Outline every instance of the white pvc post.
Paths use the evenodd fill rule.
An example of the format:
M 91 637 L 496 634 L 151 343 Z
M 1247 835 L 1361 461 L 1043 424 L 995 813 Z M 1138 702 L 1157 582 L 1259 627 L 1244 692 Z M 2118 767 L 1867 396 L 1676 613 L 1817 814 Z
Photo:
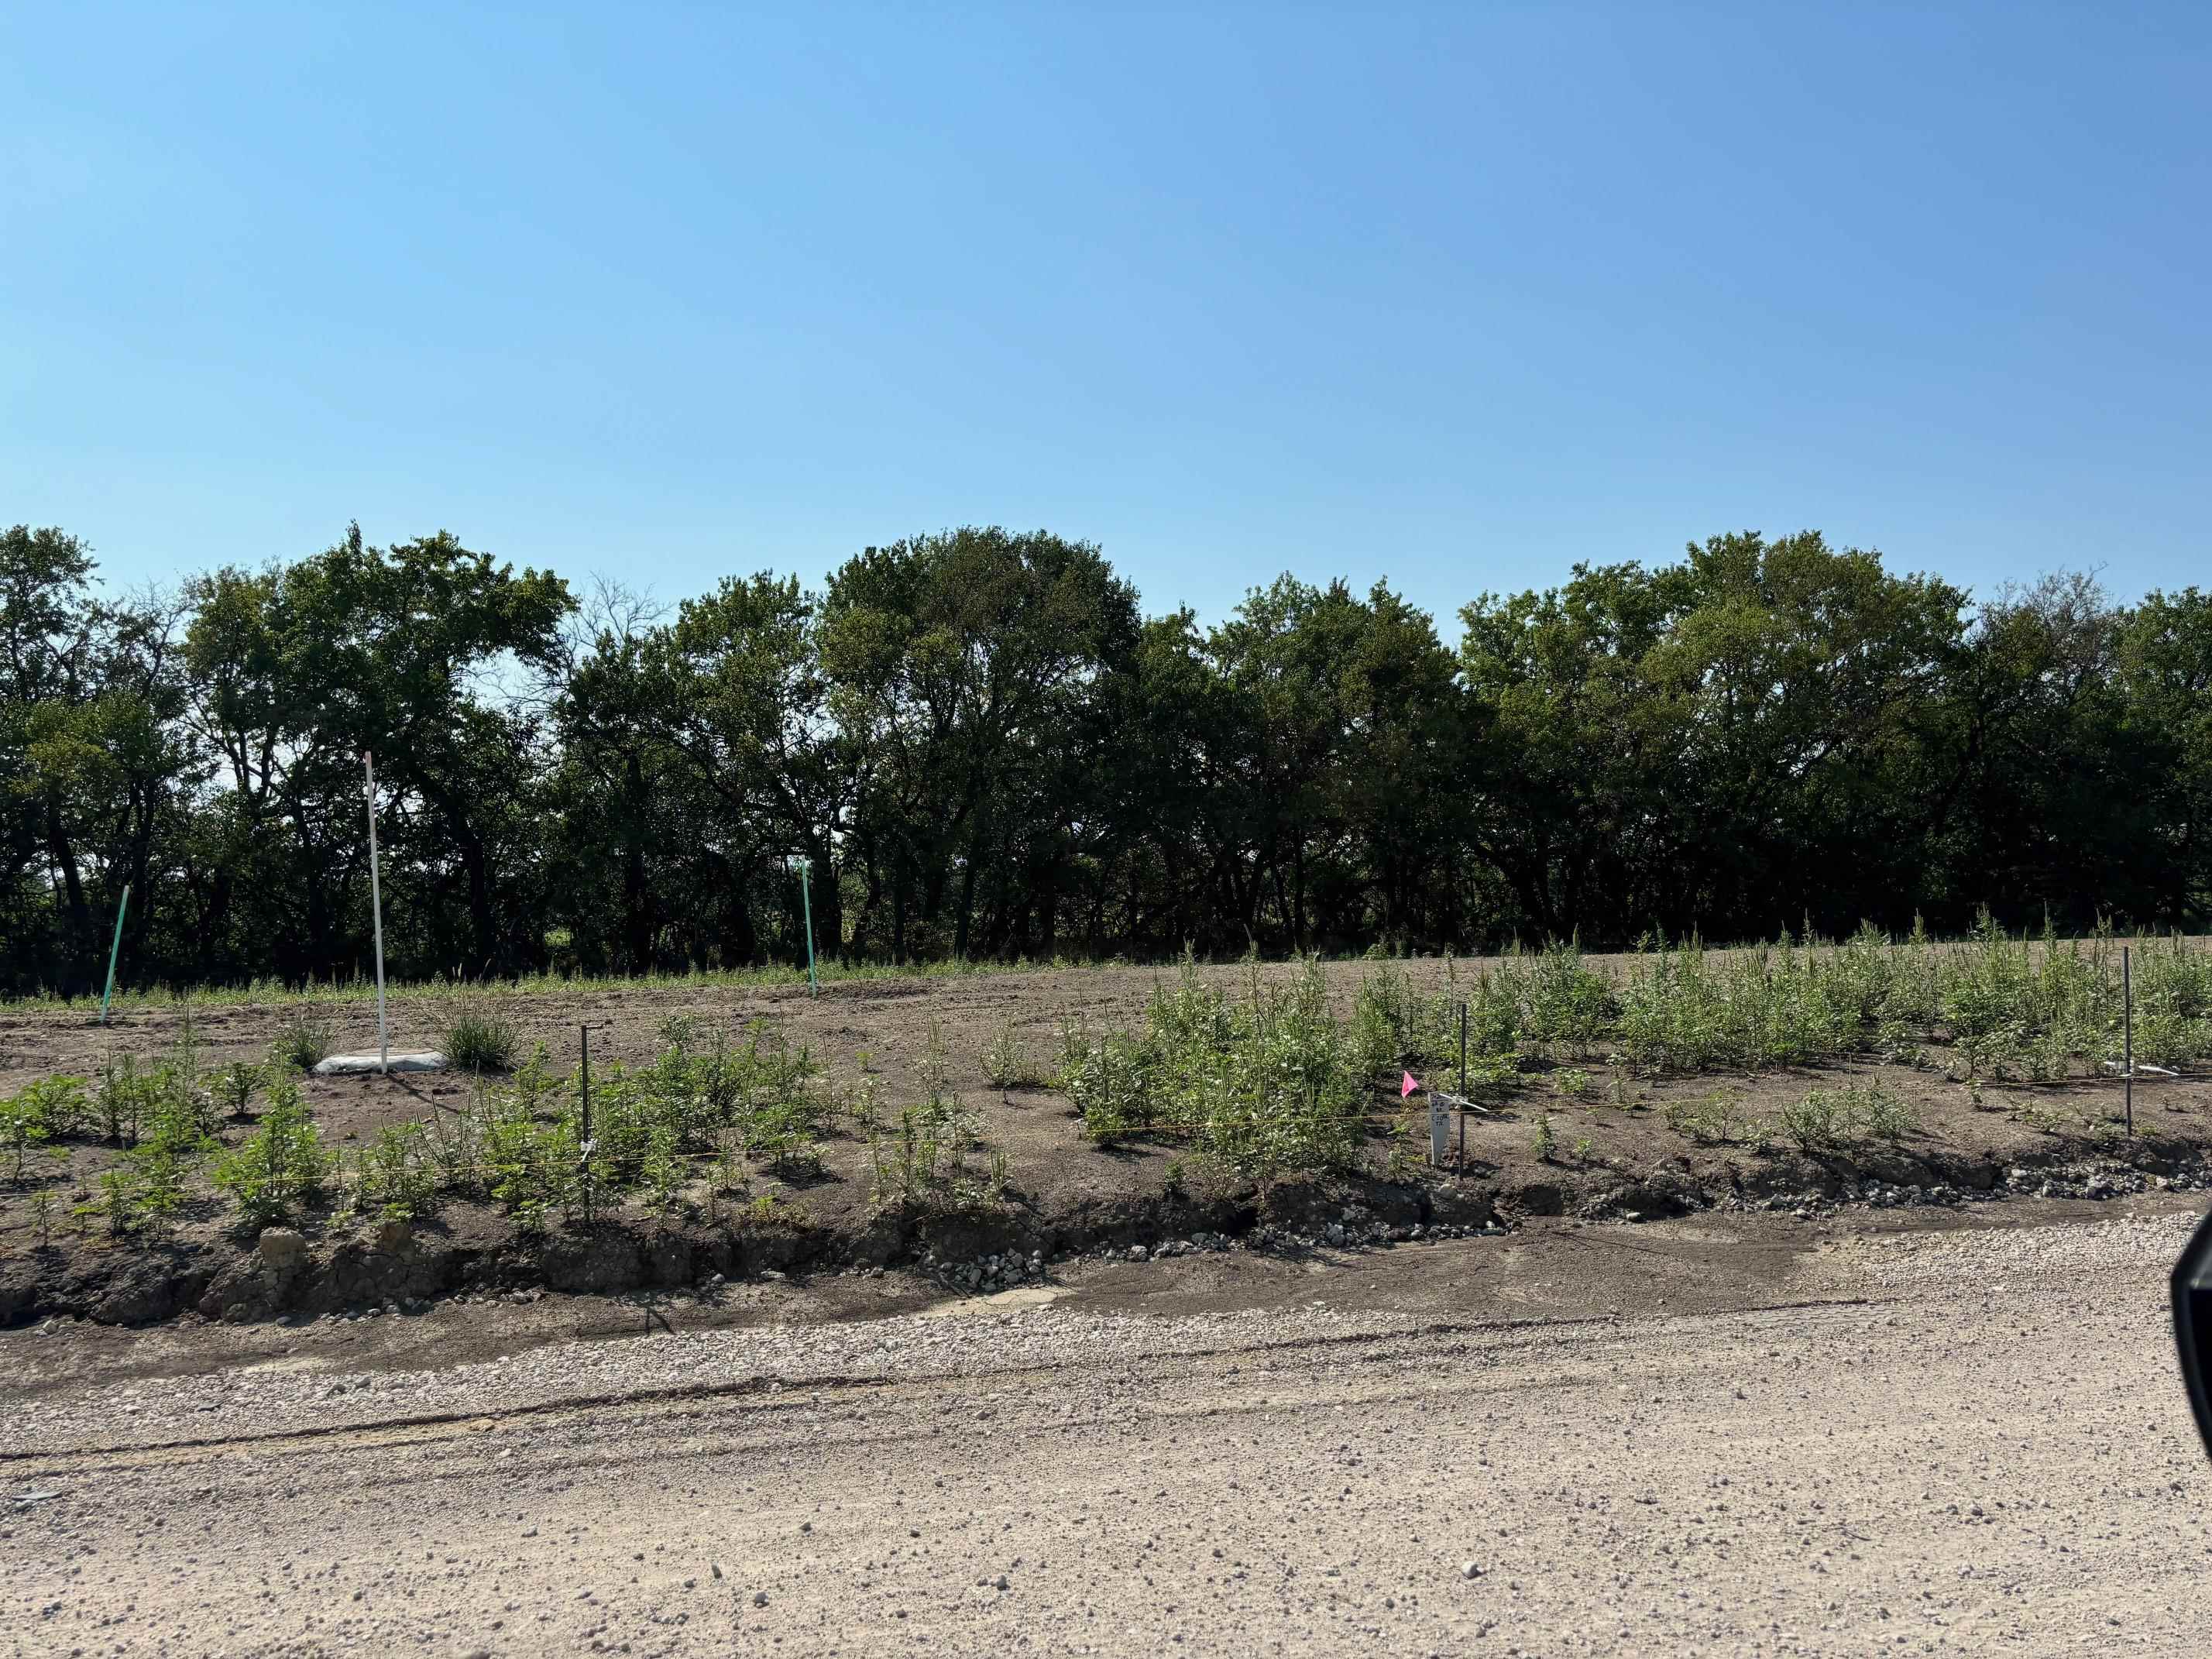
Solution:
M 388 1074 L 388 1037 L 386 1011 L 385 968 L 382 945 L 380 908 L 380 886 L 378 870 L 378 851 L 373 758 L 369 751 L 363 750 L 365 772 L 376 979 L 380 1054 L 380 1073 Z

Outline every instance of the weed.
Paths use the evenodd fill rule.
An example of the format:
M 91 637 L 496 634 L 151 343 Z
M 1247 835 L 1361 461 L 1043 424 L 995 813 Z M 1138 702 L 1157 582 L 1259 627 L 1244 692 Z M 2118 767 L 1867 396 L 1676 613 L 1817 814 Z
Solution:
M 335 1026 L 330 1016 L 304 1002 L 289 1009 L 271 1046 L 271 1061 L 298 1073 L 307 1073 L 331 1054 L 335 1041 Z
M 494 1001 L 473 999 L 459 1002 L 449 1012 L 441 1031 L 441 1048 L 449 1064 L 464 1070 L 479 1073 L 509 1071 L 521 1043 L 519 1026 L 504 1007 Z
M 1026 1045 L 1018 1039 L 1012 1019 L 1003 1023 L 983 1055 L 983 1071 L 988 1081 L 1003 1092 L 1011 1089 L 1038 1086 L 1044 1079 L 1043 1071 Z
M 1592 1080 L 1587 1072 L 1580 1069 L 1568 1069 L 1553 1073 L 1552 1083 L 1554 1093 L 1565 1098 L 1579 1098 L 1589 1094 L 1592 1088 Z
M 873 1175 L 872 1200 L 880 1206 L 909 1210 L 975 1210 L 994 1207 L 1004 1195 L 1006 1167 L 1003 1154 L 994 1149 L 988 1177 L 978 1177 L 969 1166 L 969 1153 L 982 1145 L 977 1121 L 940 1097 L 902 1112 L 896 1133 L 879 1134 L 869 1146 Z
M 1060 1073 L 1060 1086 L 1082 1117 L 1085 1133 L 1098 1146 L 1107 1148 L 1152 1125 L 1152 1056 L 1145 1045 L 1123 1033 L 1111 1033 Z
M 82 1115 L 82 1081 L 72 1078 L 50 1078 L 27 1085 L 13 1097 L 0 1102 L 0 1156 L 7 1158 L 11 1180 L 23 1181 L 33 1154 L 68 1159 L 67 1149 L 50 1144 L 79 1124 Z
M 168 1083 L 159 1070 L 141 1070 L 134 1056 L 125 1055 L 104 1068 L 96 1097 L 98 1119 L 105 1139 L 111 1145 L 127 1147 L 137 1145 L 143 1126 L 155 1107 Z
M 1594 1158 L 1594 1141 L 1586 1136 L 1578 1139 L 1571 1148 L 1571 1156 L 1577 1164 L 1587 1165 Z
M 1807 1151 L 1851 1145 L 1871 1138 L 1894 1140 L 1918 1128 L 1918 1118 L 1911 1106 L 1878 1085 L 1869 1088 L 1814 1089 L 1778 1115 L 1775 1127 Z
M 1698 1100 L 1670 1102 L 1663 1112 L 1668 1128 L 1700 1145 L 1723 1145 L 1741 1139 L 1746 1126 L 1741 1105 L 1717 1089 Z
M 263 1084 L 265 1073 L 263 1066 L 243 1061 L 234 1062 L 216 1073 L 210 1084 L 211 1095 L 227 1117 L 240 1121 L 250 1115 L 252 1101 Z
M 359 1154 L 354 1186 L 360 1207 L 386 1218 L 409 1220 L 422 1218 L 434 1212 L 443 1182 L 438 1152 L 426 1123 L 386 1125 Z
M 423 1132 L 423 1151 L 432 1168 L 439 1191 L 473 1196 L 480 1193 L 480 1114 L 474 1111 L 435 1115 L 420 1125 Z
M 333 1162 L 325 1150 L 296 1085 L 287 1078 L 270 1085 L 266 1106 L 255 1134 L 217 1159 L 212 1176 L 216 1188 L 230 1194 L 237 1208 L 240 1227 L 249 1232 L 299 1217 L 324 1191 Z
M 949 1056 L 941 1021 L 933 1018 L 928 1023 L 923 1053 L 917 1068 L 917 1074 L 927 1094 L 933 1098 L 945 1094 L 950 1073 Z
M 32 1224 L 36 1228 L 41 1248 L 51 1244 L 53 1209 L 53 1196 L 49 1189 L 41 1188 L 32 1195 L 29 1204 Z
M 94 1202 L 78 1207 L 89 1216 L 105 1217 L 111 1237 L 125 1237 L 137 1224 L 140 1214 L 138 1182 L 136 1171 L 128 1165 L 119 1164 L 103 1171 L 98 1178 L 98 1197 Z
M 1556 1150 L 1556 1139 L 1549 1114 L 1540 1109 L 1536 1112 L 1530 1144 L 1531 1151 L 1539 1162 L 1549 1164 L 1553 1159 Z

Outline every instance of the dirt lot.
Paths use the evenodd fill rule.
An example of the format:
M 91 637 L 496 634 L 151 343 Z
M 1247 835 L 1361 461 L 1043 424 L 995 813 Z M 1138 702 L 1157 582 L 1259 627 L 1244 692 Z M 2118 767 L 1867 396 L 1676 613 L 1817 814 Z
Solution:
M 800 988 L 598 988 L 511 1000 L 526 1047 L 543 1042 L 562 1073 L 573 1066 L 579 1022 L 590 1023 L 595 1067 L 649 1060 L 671 1015 L 692 1014 L 732 1029 L 765 1019 L 810 1051 L 833 1086 L 848 1088 L 868 1066 L 890 1112 L 921 1096 L 916 1079 L 933 1040 L 942 1045 L 958 1096 L 1005 1160 L 1013 1200 L 989 1225 L 884 1231 L 872 1212 L 866 1146 L 848 1133 L 825 1145 L 823 1174 L 793 1182 L 762 1173 L 758 1186 L 801 1206 L 800 1233 L 726 1249 L 698 1238 L 580 1246 L 538 1272 L 542 1283 L 615 1289 L 798 1266 L 908 1260 L 935 1249 L 940 1266 L 996 1253 L 1052 1255 L 1212 1231 L 1242 1236 L 1262 1223 L 1316 1242 L 1349 1209 L 1355 1226 L 1382 1231 L 1559 1214 L 1653 1216 L 1710 1208 L 1856 1199 L 1867 1178 L 1887 1183 L 1889 1203 L 1931 1189 L 2039 1191 L 2054 1169 L 2059 1191 L 2078 1190 L 2086 1168 L 2104 1167 L 2125 1188 L 2170 1176 L 2190 1181 L 2212 1132 L 2212 1080 L 2198 1075 L 2137 1090 L 2137 1138 L 2116 1139 L 2117 1083 L 1984 1086 L 1979 1104 L 1943 1073 L 1940 1051 L 1922 1068 L 1858 1064 L 1809 1071 L 1617 1081 L 1601 1055 L 1563 1054 L 1534 1070 L 1491 1117 L 1468 1120 L 1466 1167 L 1442 1177 L 1384 1163 L 1388 1146 L 1376 1143 L 1369 1180 L 1257 1193 L 1198 1186 L 1176 1200 L 1164 1193 L 1177 1147 L 1165 1141 L 1101 1151 L 1086 1144 L 1065 1099 L 1047 1089 L 993 1090 L 983 1079 L 983 1050 L 1005 1028 L 1048 1063 L 1065 1019 L 1135 1026 L 1161 974 L 1150 969 L 1081 969 L 832 983 L 815 1000 Z M 24 1182 L 0 1193 L 0 1311 L 21 1318 L 57 1308 L 129 1321 L 198 1305 L 231 1243 L 212 1198 L 191 1206 L 158 1284 L 137 1267 L 118 1285 L 130 1249 L 66 1232 L 37 1249 Z M 1923 1128 L 1903 1143 L 1826 1156 L 1692 1144 L 1666 1124 L 1668 1103 L 1721 1095 L 1757 1118 L 1815 1087 L 1871 1080 L 1913 1104 Z M 458 1203 L 414 1232 L 412 1264 L 337 1273 L 325 1300 L 376 1301 L 531 1279 L 502 1217 Z M 92 1073 L 118 1055 L 155 1059 L 176 1042 L 184 1018 L 177 1007 L 127 1012 L 106 1029 L 61 1010 L 0 1008 L 0 1094 L 51 1073 Z M 468 1109 L 478 1085 L 444 1076 L 311 1079 L 308 1098 L 331 1141 L 356 1147 L 389 1122 Z M 280 1029 L 279 1006 L 202 1002 L 191 1015 L 207 1066 L 260 1058 Z M 404 997 L 392 1003 L 395 1048 L 435 1046 L 441 1005 Z M 374 1047 L 374 1004 L 363 1000 L 331 1005 L 342 1047 Z M 85 1145 L 72 1149 L 70 1178 L 81 1188 L 112 1152 Z M 1332 966 L 1332 993 L 1347 1010 L 1365 965 Z M 1532 1120 L 1548 1113 L 1558 1150 L 1544 1160 L 1532 1148 Z M 1220 967 L 1207 977 L 1240 986 L 1251 969 Z M 1407 969 L 1416 984 L 1441 976 L 1435 963 Z M 1570 1072 L 1588 1077 L 1580 1094 L 1561 1092 Z
M 1251 1255 L 1074 1266 L 1047 1290 L 823 1323 L 822 1288 L 768 1285 L 744 1312 L 672 1304 L 617 1332 L 601 1298 L 445 1307 L 416 1319 L 127 1332 L 76 1325 L 1 1336 L 0 1650 L 23 1655 L 1204 1653 L 1573 1654 L 2201 1653 L 2208 1477 L 2172 1367 L 2162 1278 L 2195 1215 L 2190 1199 L 2165 1194 L 2100 1205 L 2045 1202 L 1836 1217 L 1707 1216 L 1632 1227 L 1538 1219 L 1513 1236 L 1302 1261 Z

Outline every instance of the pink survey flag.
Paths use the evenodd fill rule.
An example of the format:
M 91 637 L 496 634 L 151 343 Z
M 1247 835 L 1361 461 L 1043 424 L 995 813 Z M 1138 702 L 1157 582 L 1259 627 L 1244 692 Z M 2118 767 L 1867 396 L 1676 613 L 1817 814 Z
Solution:
M 1401 1096 L 1401 1099 L 1408 1097 L 1414 1092 L 1424 1087 L 1410 1072 L 1405 1072 L 1402 1076 Z

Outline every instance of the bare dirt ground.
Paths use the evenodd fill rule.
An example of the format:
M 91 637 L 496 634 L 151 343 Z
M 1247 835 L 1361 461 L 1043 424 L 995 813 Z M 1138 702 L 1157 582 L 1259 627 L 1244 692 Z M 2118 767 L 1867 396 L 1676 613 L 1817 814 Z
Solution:
M 1634 1227 L 1535 1220 L 1514 1235 L 1304 1261 L 1247 1254 L 1077 1266 L 1046 1288 L 922 1306 L 892 1279 L 758 1287 L 741 1310 L 553 1297 L 522 1308 L 453 1304 L 416 1319 L 125 1332 L 76 1324 L 0 1337 L 0 1649 L 26 1655 L 1170 1653 L 1744 1654 L 2203 1652 L 2208 1478 L 2173 1370 L 2162 1280 L 2196 1213 L 2189 1195 L 2164 1193 L 2103 1204 L 2045 1202 L 1827 1218 L 1704 1215 Z

